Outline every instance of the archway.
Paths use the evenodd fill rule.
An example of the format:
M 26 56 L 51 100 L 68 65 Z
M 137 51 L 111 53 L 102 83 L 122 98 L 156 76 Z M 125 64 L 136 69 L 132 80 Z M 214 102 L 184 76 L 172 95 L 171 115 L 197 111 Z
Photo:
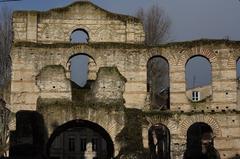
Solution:
M 169 88 L 170 84 L 169 77 L 169 64 L 167 60 L 164 57 L 160 56 L 154 56 L 148 60 L 147 67 L 147 91 L 149 92 L 150 96 L 151 109 L 154 109 L 165 110 L 170 108 Z
M 211 127 L 207 124 L 203 122 L 198 122 L 193 124 L 189 127 L 189 128 L 187 132 L 187 150 L 186 150 L 184 155 L 184 159 L 193 159 L 191 158 L 200 159 L 211 159 L 209 158 L 217 159 L 219 158 L 219 154 L 215 148 L 214 147 L 214 140 L 213 131 Z
M 99 125 L 90 121 L 84 120 L 74 120 L 66 123 L 56 128 L 50 137 L 47 144 L 47 154 L 49 158 L 55 159 L 59 158 L 63 159 L 76 158 L 82 158 L 90 156 L 94 159 L 111 159 L 114 155 L 114 145 L 112 140 L 110 136 L 106 131 L 106 130 Z
M 170 132 L 168 128 L 164 125 L 160 124 L 156 124 L 151 127 L 150 128 L 148 132 L 148 137 L 150 153 L 150 159 L 170 159 Z
M 91 64 L 95 64 L 95 62 L 93 58 L 87 54 L 85 53 L 79 53 L 75 54 L 69 58 L 68 63 L 71 65 L 69 65 L 71 80 L 72 81 L 76 84 L 81 87 L 83 87 L 87 84 L 88 80 L 89 67 Z

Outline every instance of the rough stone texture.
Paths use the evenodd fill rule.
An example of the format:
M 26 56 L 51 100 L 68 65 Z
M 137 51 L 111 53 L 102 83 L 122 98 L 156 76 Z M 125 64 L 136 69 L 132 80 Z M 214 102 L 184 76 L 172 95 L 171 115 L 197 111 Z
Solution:
M 94 102 L 103 103 L 107 103 L 111 104 L 116 103 L 123 103 L 123 95 L 126 79 L 121 75 L 116 67 L 102 67 L 104 68 L 99 68 L 99 72 L 97 74 L 97 78 L 93 85 L 91 89 L 92 90 L 90 94 L 91 94 L 90 101 L 89 101 L 90 103 L 93 99 Z
M 50 66 L 47 66 L 43 68 L 37 76 L 36 79 L 36 83 L 39 88 L 40 92 L 41 92 L 40 95 L 41 98 L 64 98 L 71 99 L 71 91 L 70 82 L 66 77 L 65 69 L 61 66 L 54 65 Z
M 236 62 L 240 55 L 240 42 L 220 40 L 203 40 L 168 44 L 152 47 L 141 44 L 144 36 L 142 24 L 135 18 L 110 13 L 97 7 L 89 2 L 77 2 L 69 6 L 61 9 L 55 9 L 45 12 L 27 12 L 23 11 L 14 13 L 14 44 L 11 51 L 12 65 L 11 97 L 10 102 L 11 111 L 16 112 L 23 110 L 39 111 L 42 115 L 50 136 L 55 127 L 72 120 L 83 119 L 97 123 L 105 129 L 111 136 L 115 147 L 115 156 L 122 158 L 126 156 L 133 156 L 144 151 L 148 151 L 148 130 L 153 124 L 161 123 L 167 126 L 171 135 L 171 156 L 175 159 L 181 158 L 185 149 L 187 129 L 196 122 L 203 122 L 211 126 L 215 135 L 215 147 L 219 150 L 222 159 L 232 158 L 240 153 L 240 114 L 238 80 L 236 76 Z M 150 111 L 147 89 L 147 61 L 154 56 L 162 56 L 169 62 L 170 88 L 170 110 L 164 111 Z M 205 57 L 210 61 L 212 68 L 211 98 L 198 102 L 191 102 L 186 95 L 185 66 L 187 60 L 196 55 L 200 55 Z M 70 58 L 79 53 L 84 53 L 93 59 L 89 64 L 89 71 L 88 80 L 92 81 L 89 87 L 81 90 L 73 88 L 69 80 L 70 72 L 68 62 Z M 69 44 L 70 33 L 77 28 L 83 28 L 89 33 L 90 39 L 89 44 Z M 133 149 L 136 153 L 123 154 L 127 147 L 134 147 L 136 143 L 140 143 L 139 149 Z M 139 117 L 135 120 L 126 112 L 137 109 Z M 71 100 L 73 91 L 79 93 L 82 98 Z M 108 74 L 100 68 L 110 68 L 114 70 L 112 74 Z M 135 123 L 140 127 L 136 129 L 131 127 L 131 123 Z M 118 103 L 108 102 L 112 100 L 126 101 Z M 130 130 L 135 130 L 136 138 L 132 136 Z M 127 137 L 125 141 L 122 137 L 124 133 Z M 83 17 L 78 15 L 84 11 Z M 95 99 L 89 103 L 88 99 Z M 134 112 L 131 116 L 136 117 Z
M 100 8 L 89 2 L 83 2 L 79 1 L 72 4 L 66 7 L 53 9 L 46 12 L 28 11 L 20 11 L 14 12 L 13 16 L 14 26 L 14 41 L 26 41 L 46 43 L 61 42 L 69 42 L 71 33 L 77 29 L 84 29 L 89 35 L 89 42 L 115 42 L 142 43 L 144 40 L 144 36 L 143 27 L 138 19 L 130 16 L 114 14 L 110 12 Z

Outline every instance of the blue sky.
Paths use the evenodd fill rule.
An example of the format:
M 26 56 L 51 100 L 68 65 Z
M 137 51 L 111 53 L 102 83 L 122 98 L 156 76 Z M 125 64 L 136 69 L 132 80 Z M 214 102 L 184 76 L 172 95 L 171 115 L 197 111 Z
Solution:
M 158 3 L 165 11 L 171 20 L 172 24 L 170 37 L 170 41 L 182 41 L 198 39 L 203 38 L 220 39 L 224 38 L 228 38 L 232 40 L 240 40 L 240 0 L 90 0 L 95 4 L 101 7 L 110 11 L 124 14 L 128 14 L 133 15 L 139 7 L 147 8 L 153 4 Z M 75 0 L 23 0 L 16 2 L 0 3 L 0 5 L 7 5 L 14 10 L 46 10 L 57 7 L 62 7 L 71 3 Z

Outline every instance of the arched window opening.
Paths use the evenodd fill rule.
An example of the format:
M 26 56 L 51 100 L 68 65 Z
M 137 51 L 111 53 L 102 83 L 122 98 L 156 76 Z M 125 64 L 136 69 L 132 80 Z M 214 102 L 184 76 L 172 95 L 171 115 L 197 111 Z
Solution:
M 211 85 L 212 79 L 212 75 L 211 71 L 212 71 L 211 65 L 208 59 L 202 56 L 198 55 L 191 58 L 187 61 L 185 69 L 186 87 L 188 89 L 192 89 Z M 194 99 L 198 99 L 198 93 L 194 93 Z
M 77 29 L 75 30 L 71 33 L 70 40 L 71 43 L 88 43 L 89 39 L 89 35 L 87 31 L 83 29 Z
M 190 126 L 187 132 L 187 150 L 186 150 L 184 155 L 184 159 L 190 159 L 194 158 L 199 159 L 211 159 L 209 158 L 217 159 L 221 159 L 218 157 L 220 157 L 218 152 L 214 147 L 214 140 L 213 131 L 211 127 L 207 124 L 202 122 L 197 122 Z
M 70 64 L 71 80 L 72 81 L 76 84 L 81 87 L 84 87 L 87 83 L 88 79 L 89 65 L 90 63 L 94 63 L 94 61 L 91 57 L 86 54 L 77 54 L 73 56 L 69 59 Z
M 65 159 L 74 158 L 81 158 L 102 159 L 109 159 L 113 157 L 114 150 L 113 143 L 109 134 L 100 126 L 96 124 L 89 121 L 81 120 L 74 120 L 62 125 L 62 126 L 57 127 L 51 136 L 47 144 L 47 153 L 50 158 L 61 158 Z
M 170 159 L 170 133 L 169 129 L 165 126 L 161 124 L 158 124 L 154 125 L 149 129 L 148 136 L 149 145 L 150 153 L 150 159 Z
M 153 57 L 148 61 L 147 66 L 147 91 L 149 92 L 150 98 L 151 109 L 165 110 L 170 108 L 169 88 L 170 84 L 169 79 L 169 66 L 168 61 L 164 58 L 160 56 L 155 56 L 157 57 Z

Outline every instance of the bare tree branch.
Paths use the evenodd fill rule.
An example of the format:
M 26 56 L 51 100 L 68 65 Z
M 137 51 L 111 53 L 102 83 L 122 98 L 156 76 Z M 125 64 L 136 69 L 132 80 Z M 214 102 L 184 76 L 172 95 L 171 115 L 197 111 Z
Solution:
M 143 22 L 145 34 L 145 43 L 149 45 L 156 45 L 161 43 L 167 40 L 168 38 L 170 26 L 171 23 L 169 17 L 165 14 L 164 10 L 161 9 L 158 4 L 154 4 L 146 11 L 145 12 L 143 8 L 141 8 L 137 11 L 136 16 Z
M 4 5 L 1 9 L 0 14 L 0 78 L 0 86 L 4 85 L 6 82 L 10 80 L 11 72 L 11 63 L 10 52 L 12 41 L 13 34 L 12 31 L 12 11 L 8 8 L 5 6 Z
M 150 59 L 147 65 L 147 81 L 148 89 L 150 96 L 151 109 L 169 109 L 169 69 L 168 62 L 163 58 L 159 57 L 155 57 Z M 170 26 L 170 20 L 166 15 L 164 11 L 160 8 L 158 4 L 154 4 L 146 11 L 145 12 L 143 8 L 141 8 L 137 11 L 136 16 L 137 17 L 143 22 L 145 34 L 145 43 L 148 45 L 156 45 L 164 42 L 168 39 Z

